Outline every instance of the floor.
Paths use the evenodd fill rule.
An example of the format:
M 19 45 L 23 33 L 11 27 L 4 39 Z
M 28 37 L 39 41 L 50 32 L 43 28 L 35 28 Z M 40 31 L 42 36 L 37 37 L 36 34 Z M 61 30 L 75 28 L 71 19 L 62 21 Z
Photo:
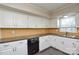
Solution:
M 36 55 L 67 55 L 67 54 L 60 51 L 54 48 L 48 48 L 44 50 L 35 54 Z

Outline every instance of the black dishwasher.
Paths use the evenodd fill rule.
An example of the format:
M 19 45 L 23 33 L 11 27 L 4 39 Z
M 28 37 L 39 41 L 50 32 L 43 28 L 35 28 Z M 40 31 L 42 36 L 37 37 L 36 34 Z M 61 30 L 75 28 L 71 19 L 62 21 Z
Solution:
M 39 37 L 35 37 L 35 38 L 28 39 L 28 55 L 32 55 L 38 52 L 39 50 Z

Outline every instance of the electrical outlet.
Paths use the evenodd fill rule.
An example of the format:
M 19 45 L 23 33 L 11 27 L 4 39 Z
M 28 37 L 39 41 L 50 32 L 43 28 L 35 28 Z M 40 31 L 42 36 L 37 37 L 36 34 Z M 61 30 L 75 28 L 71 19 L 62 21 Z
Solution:
M 57 29 L 56 31 L 58 31 Z
M 15 31 L 13 29 L 12 34 L 15 34 Z

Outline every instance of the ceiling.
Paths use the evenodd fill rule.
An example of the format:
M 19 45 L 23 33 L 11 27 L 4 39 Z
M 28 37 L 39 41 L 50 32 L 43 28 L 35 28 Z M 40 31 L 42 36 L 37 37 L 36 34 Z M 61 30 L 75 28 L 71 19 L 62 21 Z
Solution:
M 53 11 L 58 8 L 66 4 L 67 3 L 32 3 L 32 5 L 34 5 L 38 7 L 44 9 L 42 10 Z
M 53 14 L 57 14 L 59 12 L 60 15 L 62 12 L 64 12 L 64 11 L 61 11 L 61 13 L 59 11 L 62 10 L 64 8 L 68 9 L 67 11 L 72 11 L 73 12 L 73 10 L 75 11 L 75 8 L 78 8 L 74 6 L 75 8 L 70 8 L 72 6 L 76 4 L 70 4 L 70 3 L 4 3 L 4 4 L 1 4 L 5 8 L 5 7 L 8 7 L 9 8 L 10 7 L 10 10 L 12 8 L 12 10 L 19 10 L 19 11 L 22 11 L 23 13 L 29 13 L 29 14 L 38 15 L 38 16 L 43 16 L 44 17 L 50 18 L 52 14 L 53 15 Z M 70 9 L 68 9 L 69 7 Z M 73 10 L 70 10 L 73 9 Z M 78 6 L 78 5 L 77 5 Z M 78 9 L 77 10 L 78 10 Z

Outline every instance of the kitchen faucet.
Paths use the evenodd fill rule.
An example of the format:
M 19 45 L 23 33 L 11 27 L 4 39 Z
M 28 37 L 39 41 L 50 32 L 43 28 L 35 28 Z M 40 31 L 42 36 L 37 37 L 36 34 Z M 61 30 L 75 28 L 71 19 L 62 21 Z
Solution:
M 66 36 L 67 38 L 67 34 L 68 34 L 66 31 Z

